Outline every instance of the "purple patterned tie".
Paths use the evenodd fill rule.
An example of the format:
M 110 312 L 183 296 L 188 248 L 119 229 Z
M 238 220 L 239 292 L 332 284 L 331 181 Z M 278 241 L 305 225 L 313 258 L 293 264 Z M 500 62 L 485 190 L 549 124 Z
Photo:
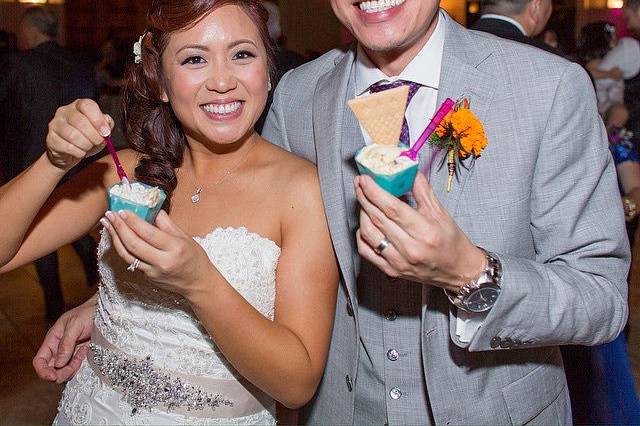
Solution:
M 420 87 L 420 84 L 403 80 L 397 80 L 391 83 L 383 83 L 381 82 L 375 83 L 369 87 L 370 93 L 375 93 L 399 87 L 404 85 L 409 86 L 409 91 L 407 101 L 407 107 Z M 401 146 L 408 148 L 410 139 L 408 123 L 405 116 L 403 123 L 399 140 Z

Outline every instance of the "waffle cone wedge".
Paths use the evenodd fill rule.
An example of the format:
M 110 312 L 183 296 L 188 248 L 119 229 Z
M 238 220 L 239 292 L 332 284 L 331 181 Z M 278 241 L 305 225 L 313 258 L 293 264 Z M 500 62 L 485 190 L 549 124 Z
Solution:
M 398 143 L 402 127 L 409 90 L 409 86 L 402 86 L 354 99 L 348 101 L 348 105 L 355 115 L 374 143 L 388 145 L 397 145 Z

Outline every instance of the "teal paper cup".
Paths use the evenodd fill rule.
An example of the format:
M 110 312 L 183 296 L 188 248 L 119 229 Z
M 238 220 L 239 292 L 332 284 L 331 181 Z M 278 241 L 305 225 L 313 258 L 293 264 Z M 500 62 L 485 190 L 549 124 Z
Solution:
M 355 157 L 358 170 L 361 175 L 367 175 L 373 178 L 377 184 L 388 192 L 397 197 L 402 195 L 410 191 L 413 185 L 418 169 L 418 163 L 415 164 L 394 174 L 380 174 L 376 173 L 360 163 L 357 159 L 362 149 L 357 152 Z
M 109 187 L 107 191 L 108 197 L 109 210 L 115 212 L 123 210 L 131 211 L 149 223 L 153 223 L 162 206 L 163 203 L 166 198 L 166 193 L 160 189 L 160 196 L 157 203 L 154 207 L 138 204 L 132 201 L 111 193 L 111 188 L 115 186 L 121 185 L 121 183 Z M 152 189 L 155 187 L 139 182 L 135 182 L 143 186 L 147 189 Z

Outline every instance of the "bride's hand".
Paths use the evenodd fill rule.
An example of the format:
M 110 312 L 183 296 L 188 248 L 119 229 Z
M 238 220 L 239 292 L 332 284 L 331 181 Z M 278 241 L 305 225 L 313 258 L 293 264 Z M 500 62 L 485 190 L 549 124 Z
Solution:
M 114 125 L 113 119 L 108 115 L 102 113 L 99 107 L 92 99 L 79 99 L 68 105 L 58 108 L 54 117 L 50 122 L 46 139 L 47 151 L 47 156 L 53 165 L 65 171 L 69 170 L 77 164 L 84 158 L 99 153 L 104 147 L 104 137 L 109 135 Z
M 38 376 L 42 379 L 58 383 L 62 383 L 73 377 L 79 369 L 88 351 L 88 342 L 93 326 L 96 309 L 96 298 L 95 296 L 83 304 L 64 313 L 49 330 L 32 362 L 34 368 Z
M 198 291 L 198 285 L 210 279 L 217 271 L 210 261 L 205 251 L 187 234 L 174 224 L 166 213 L 162 211 L 156 216 L 155 227 L 127 210 L 119 212 L 108 212 L 101 222 L 108 231 L 112 239 L 113 245 L 120 257 L 127 263 L 132 265 L 135 259 L 139 259 L 138 269 L 144 273 L 148 279 L 159 287 L 180 294 L 188 300 Z

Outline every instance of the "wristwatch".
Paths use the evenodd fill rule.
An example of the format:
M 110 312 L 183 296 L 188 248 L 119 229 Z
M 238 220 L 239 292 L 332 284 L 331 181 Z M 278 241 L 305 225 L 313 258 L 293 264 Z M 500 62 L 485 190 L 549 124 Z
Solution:
M 479 278 L 462 286 L 458 292 L 454 292 L 444 289 L 445 293 L 451 303 L 458 308 L 467 312 L 478 313 L 485 312 L 491 309 L 497 300 L 501 290 L 500 286 L 502 274 L 502 266 L 500 261 L 495 254 L 478 247 L 484 252 L 487 261 L 487 265 L 480 275 Z

